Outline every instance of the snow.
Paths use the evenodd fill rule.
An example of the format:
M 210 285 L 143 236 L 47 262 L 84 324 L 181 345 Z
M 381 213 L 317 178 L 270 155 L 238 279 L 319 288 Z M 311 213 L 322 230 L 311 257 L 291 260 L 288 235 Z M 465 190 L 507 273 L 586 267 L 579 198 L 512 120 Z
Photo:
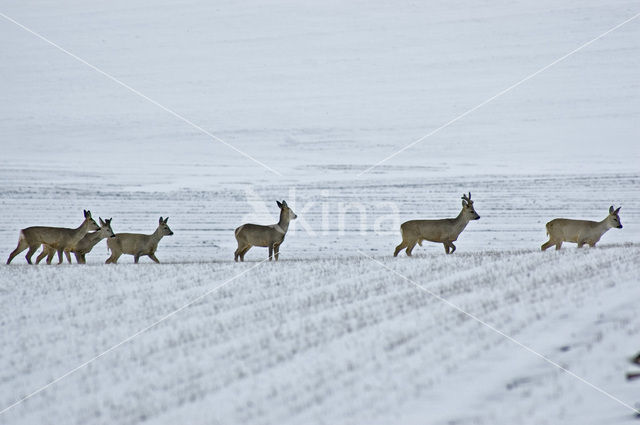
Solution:
M 274 174 L 1 17 L 0 88 L 4 98 L 0 105 L 0 248 L 7 256 L 16 246 L 19 229 L 32 225 L 79 226 L 83 208 L 113 220 L 113 231 L 153 233 L 159 216 L 167 217 L 175 235 L 163 238 L 156 253 L 162 264 L 126 256 L 113 268 L 103 264 L 108 255 L 103 241 L 87 255 L 88 265 L 27 266 L 22 253 L 8 266 L 0 266 L 0 411 L 91 359 L 100 357 L 0 415 L 0 423 L 76 423 L 453 424 L 629 424 L 638 422 L 628 405 L 638 407 L 638 383 L 625 381 L 629 357 L 640 351 L 637 306 L 640 265 L 640 221 L 638 124 L 640 116 L 640 19 L 627 24 L 362 176 L 360 172 L 639 12 L 633 2 L 369 2 L 115 2 L 103 4 L 76 1 L 4 3 L 2 12 L 279 172 Z M 481 219 L 470 223 L 457 242 L 457 253 L 447 257 L 441 245 L 424 243 L 411 258 L 391 256 L 400 239 L 399 224 L 408 219 L 454 217 L 459 211 L 461 194 L 470 191 Z M 275 223 L 282 198 L 298 214 L 281 249 L 281 262 L 263 263 L 268 251 L 253 247 L 244 264 L 233 263 L 233 229 L 244 222 Z M 622 228 L 608 231 L 595 249 L 576 249 L 575 243 L 541 253 L 546 221 L 558 217 L 602 220 L 610 205 L 621 206 Z M 609 394 L 604 394 L 430 295 L 429 290 Z M 149 329 L 102 355 L 105 351 L 151 325 Z

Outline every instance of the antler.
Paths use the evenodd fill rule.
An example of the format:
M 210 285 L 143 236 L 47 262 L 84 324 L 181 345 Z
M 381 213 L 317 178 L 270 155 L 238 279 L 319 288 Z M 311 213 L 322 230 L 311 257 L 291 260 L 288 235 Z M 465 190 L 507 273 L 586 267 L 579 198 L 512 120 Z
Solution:
M 471 200 L 471 194 L 469 191 L 468 196 L 465 194 L 463 194 L 462 199 L 469 203 L 473 202 Z

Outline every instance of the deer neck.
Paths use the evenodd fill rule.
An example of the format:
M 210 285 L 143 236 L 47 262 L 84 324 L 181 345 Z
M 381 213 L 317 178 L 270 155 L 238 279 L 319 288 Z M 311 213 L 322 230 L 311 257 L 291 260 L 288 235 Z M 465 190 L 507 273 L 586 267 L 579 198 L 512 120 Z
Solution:
M 609 230 L 611 228 L 612 228 L 607 221 L 607 218 L 609 217 L 607 217 L 601 221 L 597 223 L 597 228 L 600 232 L 602 234 Z
M 154 233 L 150 235 L 151 240 L 152 242 L 157 244 L 162 238 L 164 236 L 160 227 L 158 227 Z
M 74 238 L 74 242 L 78 242 L 79 241 L 88 234 L 89 230 L 89 226 L 90 222 L 86 220 L 77 228 L 73 230 L 75 230 L 73 240 Z
M 455 219 L 455 223 L 454 227 L 457 232 L 457 234 L 460 234 L 465 228 L 469 222 L 470 221 L 468 217 L 463 214 L 464 210 L 461 210 L 459 214 Z
M 99 231 L 97 231 L 93 233 L 88 233 L 85 237 L 88 243 L 92 245 L 93 246 L 99 242 L 101 240 L 107 236 L 101 236 Z
M 280 218 L 279 221 L 276 226 L 276 229 L 280 231 L 285 235 L 288 230 L 288 229 L 290 221 L 288 214 L 284 214 L 286 212 L 281 210 L 280 214 Z

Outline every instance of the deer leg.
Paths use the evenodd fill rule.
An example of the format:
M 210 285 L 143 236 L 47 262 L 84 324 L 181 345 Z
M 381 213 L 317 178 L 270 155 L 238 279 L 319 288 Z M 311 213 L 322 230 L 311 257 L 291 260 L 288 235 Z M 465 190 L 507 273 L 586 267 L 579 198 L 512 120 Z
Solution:
M 74 252 L 74 255 L 78 264 L 85 264 L 86 262 L 84 259 L 84 254 L 80 254 L 76 252 Z
M 64 253 L 66 257 L 69 264 L 73 263 L 72 262 L 71 259 L 70 252 L 65 250 Z
M 115 252 L 112 252 L 111 256 L 106 260 L 105 264 L 116 264 L 118 259 L 120 256 L 120 254 L 116 254 Z
M 456 246 L 451 242 L 450 241 L 449 245 L 451 249 L 449 254 L 453 254 L 455 251 L 456 250 Z
M 41 245 L 37 245 L 33 246 L 29 246 L 29 249 L 25 257 L 28 263 L 28 264 L 32 264 L 31 258 L 40 246 Z
M 62 264 L 63 262 L 63 249 L 59 249 L 57 250 L 58 260 L 58 265 Z
M 275 261 L 278 261 L 279 257 L 279 250 L 280 244 L 274 244 L 274 251 Z
M 414 248 L 417 242 L 418 241 L 412 241 L 408 243 L 408 246 L 406 250 L 406 253 L 408 256 L 412 256 L 412 251 Z
M 36 260 L 36 264 L 39 264 L 42 259 L 47 256 L 48 252 L 48 249 L 43 244 L 43 249 L 41 253 L 37 256 Z
M 272 261 L 273 257 L 273 249 L 274 251 L 273 245 L 269 245 L 268 249 L 269 251 L 269 261 Z
M 592 242 L 594 243 L 588 243 L 589 247 L 592 248 L 596 246 L 596 242 Z
M 546 242 L 541 246 L 541 250 L 544 251 L 554 244 L 551 239 L 550 240 Z
M 247 245 L 249 246 L 244 247 L 241 251 L 239 255 L 240 255 L 240 261 L 243 262 L 244 262 L 244 257 L 245 255 L 252 246 L 251 245 Z
M 154 262 L 159 263 L 160 263 L 156 256 L 152 253 L 153 254 L 149 254 L 148 257 L 152 259 Z
M 134 263 L 138 265 L 139 259 L 141 255 L 142 254 L 138 253 L 134 255 Z
M 398 253 L 403 249 L 407 247 L 407 243 L 403 240 L 395 249 L 393 256 L 396 257 L 397 257 Z
M 6 263 L 8 265 L 18 254 L 22 252 L 29 247 L 28 246 L 27 242 L 23 240 L 25 239 L 20 238 L 20 239 L 16 248 L 14 251 L 12 251 Z
M 560 250 L 563 242 L 564 241 L 560 241 L 555 243 L 555 248 L 556 250 Z
M 56 251 L 52 248 L 51 247 L 48 251 L 48 254 L 46 260 L 46 262 L 49 266 L 52 262 L 52 260 L 55 255 Z
M 243 252 L 247 247 L 246 245 L 239 240 L 237 240 L 238 246 L 234 253 L 234 261 L 236 261 L 237 262 L 243 254 Z

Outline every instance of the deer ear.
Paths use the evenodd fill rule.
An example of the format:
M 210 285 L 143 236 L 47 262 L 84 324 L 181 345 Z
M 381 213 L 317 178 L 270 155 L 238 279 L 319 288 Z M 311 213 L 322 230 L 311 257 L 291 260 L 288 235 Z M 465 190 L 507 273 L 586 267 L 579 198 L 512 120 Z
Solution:
M 613 212 L 617 215 L 618 214 L 621 208 L 622 207 L 619 207 Z
M 282 208 L 283 205 L 278 201 L 276 201 L 277 204 L 279 208 Z
M 613 214 L 614 210 L 614 207 L 612 206 L 610 206 L 609 210 L 609 214 Z
M 110 224 L 112 220 L 112 218 L 110 218 L 105 221 L 109 224 Z
M 282 202 L 282 206 L 283 204 L 286 208 L 287 204 L 285 200 L 284 199 Z
M 91 218 L 91 214 L 90 210 L 86 210 L 85 217 L 87 218 Z
M 462 206 L 465 207 L 469 204 L 464 200 L 462 200 Z
M 100 216 L 99 218 L 99 222 L 101 226 L 107 225 L 106 224 Z
M 161 215 L 159 219 L 159 224 L 162 224 L 163 222 L 163 218 Z
M 166 224 L 168 222 L 168 218 L 170 217 L 166 217 L 164 220 L 164 224 Z

